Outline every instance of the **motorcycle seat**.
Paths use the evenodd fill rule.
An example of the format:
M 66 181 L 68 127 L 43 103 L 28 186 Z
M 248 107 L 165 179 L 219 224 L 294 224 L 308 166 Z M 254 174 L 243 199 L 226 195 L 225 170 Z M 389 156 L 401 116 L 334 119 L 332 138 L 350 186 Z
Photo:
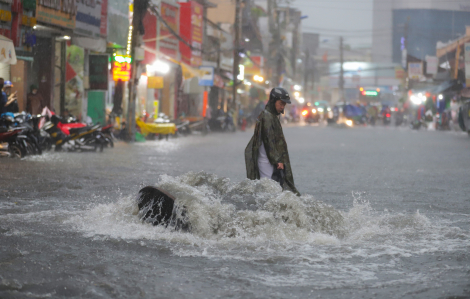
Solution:
M 80 128 L 70 128 L 69 130 L 70 134 L 75 134 L 79 133 L 77 134 L 83 133 L 91 129 L 89 128 L 91 127 L 82 127 Z

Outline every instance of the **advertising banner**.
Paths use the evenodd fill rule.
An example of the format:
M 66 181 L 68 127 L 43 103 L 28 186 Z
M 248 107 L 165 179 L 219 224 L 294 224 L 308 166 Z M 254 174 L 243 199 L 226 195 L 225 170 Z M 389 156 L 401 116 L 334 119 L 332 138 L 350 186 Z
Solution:
M 194 1 L 184 3 L 180 3 L 180 35 L 194 48 L 192 49 L 184 43 L 180 42 L 180 50 L 182 61 L 192 66 L 197 67 L 202 64 L 202 58 L 201 54 L 203 31 L 203 6 Z
M 166 25 L 162 21 L 159 25 L 160 29 L 159 37 L 165 37 L 158 41 L 158 51 L 174 59 L 178 59 L 178 54 L 179 42 L 177 38 L 173 35 Z M 161 4 L 161 9 L 160 13 L 162 18 L 175 33 L 179 35 L 179 5 L 176 6 L 172 4 L 162 1 Z
M 408 63 L 408 77 L 411 79 L 418 79 L 422 76 L 423 72 L 423 66 L 421 62 L 417 62 L 419 63 Z
M 89 37 L 100 37 L 101 33 L 101 15 L 102 11 L 101 6 L 102 4 L 96 0 L 77 0 L 76 3 L 77 6 L 76 21 L 74 32 L 81 35 Z
M 150 89 L 163 89 L 164 85 L 164 78 L 161 76 L 149 76 L 148 79 L 147 84 L 147 88 Z
M 77 116 L 81 114 L 81 106 L 84 94 L 84 49 L 75 45 L 71 45 L 66 47 L 66 56 L 67 58 L 66 63 L 65 106 L 66 110 L 67 108 L 71 114 Z
M 69 29 L 75 29 L 76 4 L 76 0 L 38 0 L 36 8 L 36 15 L 37 21 L 58 26 Z
M 5 37 L 0 35 L 0 63 L 11 64 L 16 64 L 17 60 L 14 46 L 13 42 L 9 39 Z
M 437 74 L 438 68 L 438 58 L 435 56 L 426 56 L 426 65 L 427 63 L 426 72 L 428 74 L 433 74 L 431 75 Z
M 108 76 L 109 70 L 108 72 L 109 55 L 89 55 L 89 82 L 90 90 L 108 90 Z
M 131 63 L 125 61 L 123 62 L 114 61 L 113 64 L 113 80 L 116 81 L 122 80 L 120 81 L 126 82 L 130 80 L 131 64 Z
M 262 70 L 264 62 L 264 57 L 260 56 L 250 56 L 250 58 L 246 58 L 243 64 L 245 67 L 244 71 L 246 75 L 251 75 L 249 76 L 258 75 L 262 75 Z
M 108 5 L 108 0 L 102 0 L 101 3 L 101 15 L 100 32 L 101 36 L 105 37 L 106 35 L 107 37 L 107 23 Z

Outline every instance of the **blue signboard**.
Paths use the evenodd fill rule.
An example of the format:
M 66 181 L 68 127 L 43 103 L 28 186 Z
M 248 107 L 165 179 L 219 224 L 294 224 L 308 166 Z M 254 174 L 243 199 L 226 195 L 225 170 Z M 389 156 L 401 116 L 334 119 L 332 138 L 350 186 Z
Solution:
M 205 72 L 203 76 L 199 78 L 199 85 L 202 86 L 213 86 L 214 82 L 214 67 L 206 66 L 200 66 L 199 69 L 204 71 Z

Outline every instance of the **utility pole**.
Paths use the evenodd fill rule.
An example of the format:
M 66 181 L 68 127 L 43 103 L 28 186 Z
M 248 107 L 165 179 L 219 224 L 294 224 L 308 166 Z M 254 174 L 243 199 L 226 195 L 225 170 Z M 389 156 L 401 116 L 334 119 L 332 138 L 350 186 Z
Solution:
M 340 37 L 340 76 L 338 84 L 339 84 L 340 99 L 343 101 L 344 101 L 344 72 L 343 65 L 344 61 L 343 52 L 343 37 Z
M 131 69 L 131 74 L 130 79 L 128 84 L 129 88 L 128 99 L 129 99 L 128 110 L 127 125 L 128 125 L 127 129 L 129 134 L 129 141 L 135 141 L 135 128 L 136 124 L 135 113 L 135 106 L 137 90 L 136 86 L 137 86 L 139 78 L 137 76 L 137 72 L 138 64 L 136 60 L 135 49 L 137 46 L 139 41 L 141 33 L 143 36 L 143 26 L 142 21 L 148 6 L 148 0 L 135 0 L 134 5 L 131 29 L 132 34 L 131 39 L 131 45 L 130 52 L 132 64 Z
M 457 45 L 455 59 L 454 74 L 453 78 L 456 79 L 458 79 L 458 75 L 459 65 L 460 56 L 461 48 L 459 44 L 459 41 L 457 41 Z
M 404 25 L 404 33 L 403 37 L 404 39 L 403 43 L 402 58 L 402 67 L 406 70 L 408 70 L 408 59 L 407 61 L 408 55 L 407 51 L 408 45 L 408 37 L 409 23 L 410 17 L 408 17 L 406 22 Z M 406 75 L 404 87 L 406 92 L 411 88 L 410 83 L 411 83 L 409 79 L 408 75 Z
M 294 21 L 294 27 L 292 39 L 292 51 L 291 62 L 293 70 L 293 73 L 294 79 L 297 79 L 296 72 L 297 74 L 297 56 L 299 39 L 298 39 L 300 20 L 300 11 L 297 11 L 294 16 L 295 20 Z
M 304 96 L 306 96 L 308 91 L 308 77 L 310 70 L 309 64 L 310 52 L 307 48 L 305 51 L 305 56 L 304 73 Z
M 275 24 L 274 22 L 275 30 L 274 37 L 275 41 L 276 51 L 276 59 L 275 80 L 275 84 L 274 88 L 280 86 L 282 67 L 282 49 L 280 26 L 280 12 L 277 6 L 277 3 L 275 3 Z
M 235 0 L 236 2 L 235 13 L 234 32 L 235 36 L 234 40 L 233 61 L 233 82 L 232 99 L 233 103 L 236 103 L 237 95 L 238 77 L 237 79 L 239 72 L 239 56 L 240 34 L 240 12 L 241 0 Z
M 65 110 L 65 95 L 66 75 L 66 41 L 61 41 L 60 44 L 61 48 L 60 67 L 61 84 L 60 85 L 60 115 L 62 116 Z

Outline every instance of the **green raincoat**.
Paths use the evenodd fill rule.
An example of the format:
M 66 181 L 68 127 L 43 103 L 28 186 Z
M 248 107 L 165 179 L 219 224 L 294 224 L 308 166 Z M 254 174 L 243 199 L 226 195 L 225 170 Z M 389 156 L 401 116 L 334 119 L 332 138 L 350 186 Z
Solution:
M 271 164 L 276 167 L 277 163 L 283 163 L 285 170 L 285 182 L 283 188 L 284 190 L 288 190 L 300 196 L 300 194 L 295 187 L 286 141 L 284 137 L 279 117 L 274 105 L 275 102 L 270 100 L 266 106 L 265 110 L 258 116 L 253 137 L 248 144 L 245 150 L 245 159 L 247 174 L 247 178 L 254 180 L 260 179 L 258 164 L 259 149 L 261 145 L 261 142 L 264 142 L 267 156 Z

